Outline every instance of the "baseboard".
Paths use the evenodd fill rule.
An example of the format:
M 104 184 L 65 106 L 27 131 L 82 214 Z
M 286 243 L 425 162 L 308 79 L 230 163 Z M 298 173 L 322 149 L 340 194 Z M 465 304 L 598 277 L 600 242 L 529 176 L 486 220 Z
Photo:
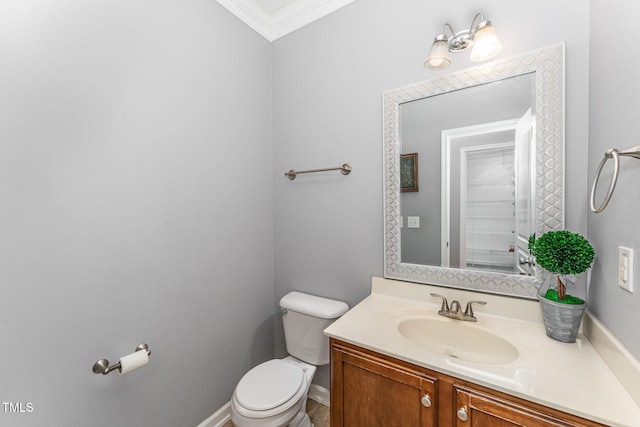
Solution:
M 640 362 L 593 314 L 586 310 L 583 318 L 584 328 L 584 333 L 589 341 L 600 355 L 609 368 L 625 388 L 636 403 L 640 406 Z
M 230 420 L 230 406 L 231 402 L 229 401 L 213 414 L 205 420 L 196 427 L 222 427 L 226 422 Z
M 320 403 L 328 407 L 330 406 L 330 391 L 323 387 L 315 384 L 311 384 L 308 394 L 308 398 Z

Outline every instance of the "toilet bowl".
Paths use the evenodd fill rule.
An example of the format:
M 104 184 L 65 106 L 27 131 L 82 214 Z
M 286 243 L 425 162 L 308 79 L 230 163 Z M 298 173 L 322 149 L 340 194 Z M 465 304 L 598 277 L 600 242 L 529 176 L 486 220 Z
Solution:
M 323 333 L 324 329 L 349 309 L 348 305 L 342 302 L 297 292 L 290 292 L 280 300 L 287 351 L 291 355 L 283 359 L 273 359 L 256 366 L 244 375 L 235 388 L 231 401 L 231 419 L 235 427 L 312 427 L 311 421 L 306 413 L 307 396 L 317 366 L 327 365 L 329 361 L 329 339 Z
M 231 419 L 236 427 L 311 427 L 311 423 L 306 412 L 306 400 L 316 367 L 300 361 L 290 356 L 284 359 L 272 359 L 257 366 L 244 375 L 236 387 L 231 402 Z

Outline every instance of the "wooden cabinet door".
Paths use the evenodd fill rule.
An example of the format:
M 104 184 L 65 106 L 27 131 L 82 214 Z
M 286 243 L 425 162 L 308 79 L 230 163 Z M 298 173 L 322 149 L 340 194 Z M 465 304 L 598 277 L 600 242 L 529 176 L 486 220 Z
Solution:
M 429 427 L 436 426 L 437 414 L 436 389 L 437 385 L 436 380 L 420 372 L 392 362 L 356 351 L 352 349 L 334 345 L 332 349 L 331 378 L 331 427 Z
M 469 388 L 454 385 L 454 412 L 455 427 L 512 427 L 516 426 L 529 427 L 537 427 L 570 426 L 574 427 L 583 426 L 594 426 L 600 424 L 594 423 L 585 424 L 571 416 L 566 419 L 550 412 L 542 412 L 506 399 L 501 398 Z

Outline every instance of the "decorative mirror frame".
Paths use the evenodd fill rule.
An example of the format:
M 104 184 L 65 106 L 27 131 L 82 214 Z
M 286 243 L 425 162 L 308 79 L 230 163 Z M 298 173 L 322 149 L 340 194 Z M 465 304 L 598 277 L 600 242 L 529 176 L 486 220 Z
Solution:
M 564 229 L 564 42 L 533 51 L 441 76 L 433 79 L 383 92 L 384 200 L 384 276 L 387 278 L 495 293 L 535 299 L 542 279 L 540 270 L 536 269 L 536 276 L 528 276 L 405 263 L 401 263 L 400 180 L 400 165 L 401 145 L 399 127 L 399 105 L 408 102 L 473 86 L 492 82 L 524 74 L 535 72 L 536 108 L 536 189 L 535 202 L 536 234 L 540 235 L 547 231 Z

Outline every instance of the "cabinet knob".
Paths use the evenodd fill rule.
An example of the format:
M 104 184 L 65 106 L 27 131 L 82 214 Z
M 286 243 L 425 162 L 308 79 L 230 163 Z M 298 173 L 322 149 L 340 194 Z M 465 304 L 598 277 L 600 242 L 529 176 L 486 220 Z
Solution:
M 432 401 L 430 396 L 428 395 L 430 394 L 425 394 L 421 399 L 421 401 L 422 405 L 428 408 L 432 406 Z
M 468 420 L 468 415 L 466 407 L 463 406 L 457 410 L 457 415 L 458 419 L 464 422 Z

